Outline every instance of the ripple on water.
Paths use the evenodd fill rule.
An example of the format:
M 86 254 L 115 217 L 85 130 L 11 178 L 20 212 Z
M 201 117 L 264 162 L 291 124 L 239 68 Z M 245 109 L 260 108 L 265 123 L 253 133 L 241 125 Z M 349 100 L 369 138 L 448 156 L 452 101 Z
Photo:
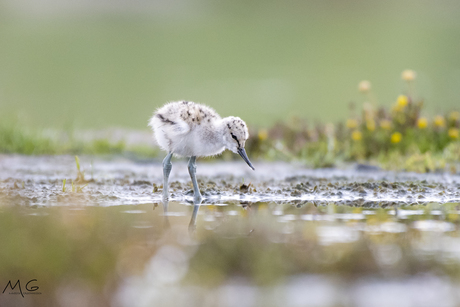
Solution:
M 412 225 L 412 227 L 421 231 L 440 232 L 447 232 L 456 230 L 456 229 L 455 225 L 449 222 L 444 221 L 432 220 L 418 220 L 420 221 L 415 221 Z
M 349 227 L 343 226 L 317 226 L 316 229 L 316 233 L 318 237 L 320 244 L 325 245 L 330 245 L 336 243 L 348 243 L 356 241 L 360 238 L 360 233 L 355 229 Z
M 143 210 L 124 210 L 126 211 L 122 211 L 120 212 L 131 214 L 142 214 L 147 212 Z

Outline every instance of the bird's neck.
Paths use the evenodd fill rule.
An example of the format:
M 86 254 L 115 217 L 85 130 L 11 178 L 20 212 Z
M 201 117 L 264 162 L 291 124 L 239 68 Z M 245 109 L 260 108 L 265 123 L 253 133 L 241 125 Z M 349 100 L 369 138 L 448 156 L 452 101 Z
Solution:
M 226 118 L 223 118 L 215 125 L 216 129 L 215 133 L 222 136 L 226 130 L 227 129 L 227 123 Z
M 225 143 L 224 136 L 227 132 L 228 130 L 229 118 L 223 118 L 215 125 L 216 127 L 215 135 L 219 137 L 219 141 L 221 142 L 222 146 L 223 146 L 227 145 Z

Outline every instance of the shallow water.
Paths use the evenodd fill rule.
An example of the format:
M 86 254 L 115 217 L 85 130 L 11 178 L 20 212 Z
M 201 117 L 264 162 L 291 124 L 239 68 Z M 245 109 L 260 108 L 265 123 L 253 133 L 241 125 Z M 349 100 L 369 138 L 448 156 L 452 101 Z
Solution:
M 198 179 L 205 199 L 200 207 L 192 203 L 191 188 L 185 162 L 174 160 L 171 181 L 172 199 L 165 214 L 160 200 L 162 176 L 161 161 L 132 161 L 124 159 L 95 159 L 79 157 L 88 182 L 75 184 L 82 192 L 72 192 L 71 181 L 77 177 L 74 156 L 50 157 L 0 156 L 0 266 L 0 288 L 10 279 L 36 279 L 42 294 L 32 296 L 0 295 L 0 306 L 68 306 L 76 303 L 80 306 L 438 306 L 459 306 L 460 300 L 460 176 L 449 174 L 420 174 L 388 172 L 361 166 L 351 166 L 347 169 L 306 169 L 298 164 L 258 162 L 254 173 L 242 162 L 198 162 Z M 62 192 L 62 181 L 67 178 L 66 191 Z
M 433 174 L 400 173 L 379 170 L 375 168 L 357 167 L 351 166 L 347 169 L 306 169 L 300 164 L 291 164 L 279 162 L 258 162 L 254 172 L 240 161 L 207 163 L 199 161 L 197 175 L 204 198 L 204 203 L 216 203 L 228 201 L 239 201 L 256 202 L 260 201 L 295 202 L 313 201 L 319 203 L 334 202 L 372 207 L 385 205 L 460 202 L 460 174 L 453 175 L 445 173 Z M 71 193 L 71 179 L 77 176 L 74 157 L 69 156 L 47 157 L 0 156 L 0 188 L 6 198 L 27 205 L 64 205 L 70 201 L 88 205 L 98 205 L 105 206 L 127 204 L 138 204 L 161 201 L 162 175 L 162 167 L 160 162 L 134 161 L 123 159 L 104 160 L 87 158 L 82 158 L 82 169 L 88 182 L 78 184 L 82 186 L 87 184 L 82 193 Z M 191 201 L 191 185 L 185 161 L 173 161 L 173 169 L 170 177 L 172 200 L 181 201 Z M 67 179 L 67 192 L 62 192 L 63 179 Z M 154 186 L 160 189 L 153 193 Z

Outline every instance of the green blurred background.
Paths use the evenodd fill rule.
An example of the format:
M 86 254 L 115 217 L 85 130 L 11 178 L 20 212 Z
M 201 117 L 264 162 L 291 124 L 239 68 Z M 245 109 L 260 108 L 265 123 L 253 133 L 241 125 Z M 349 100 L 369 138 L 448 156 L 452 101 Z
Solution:
M 222 116 L 237 115 L 254 125 L 267 125 L 294 115 L 314 120 L 335 121 L 347 117 L 349 102 L 363 102 L 357 90 L 358 81 L 369 79 L 380 104 L 390 105 L 404 89 L 400 76 L 402 70 L 409 68 L 417 71 L 416 90 L 427 103 L 427 111 L 433 113 L 460 105 L 460 1 L 453 0 L 325 1 L 283 1 L 267 0 L 245 1 L 177 0 L 170 1 L 40 0 L 0 0 L 0 119 L 19 117 L 23 123 L 32 127 L 62 128 L 71 125 L 78 128 L 101 128 L 111 126 L 146 129 L 148 118 L 155 109 L 167 101 L 185 99 L 212 105 Z

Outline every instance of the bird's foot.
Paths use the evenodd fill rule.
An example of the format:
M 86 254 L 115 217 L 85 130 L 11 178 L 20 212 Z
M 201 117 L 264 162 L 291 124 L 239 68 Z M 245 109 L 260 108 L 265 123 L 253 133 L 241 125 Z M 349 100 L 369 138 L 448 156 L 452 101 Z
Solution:
M 188 229 L 190 233 L 193 233 L 196 229 L 196 224 L 195 224 L 191 222 L 189 225 Z
M 169 197 L 168 193 L 163 193 L 162 198 L 163 203 L 168 203 L 169 201 Z
M 194 194 L 194 196 L 193 200 L 194 204 L 201 204 L 201 203 L 203 199 L 202 195 L 199 192 L 198 194 Z

